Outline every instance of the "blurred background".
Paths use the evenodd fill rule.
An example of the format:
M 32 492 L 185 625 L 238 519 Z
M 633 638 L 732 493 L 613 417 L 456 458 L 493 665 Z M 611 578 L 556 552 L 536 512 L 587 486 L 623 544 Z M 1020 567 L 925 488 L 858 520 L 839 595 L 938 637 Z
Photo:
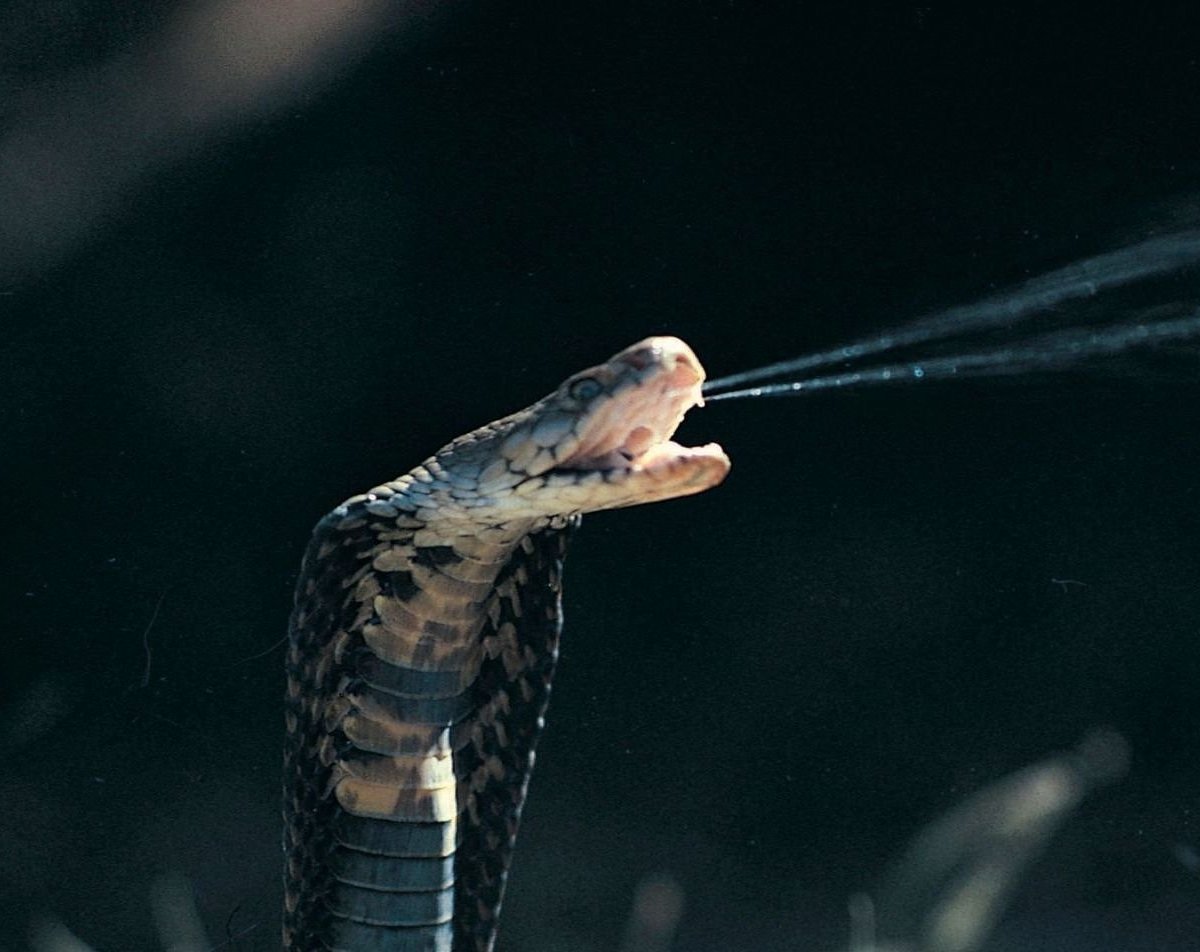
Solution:
M 187 878 L 212 942 L 244 952 L 278 947 L 282 645 L 294 577 L 312 523 L 343 498 L 402 472 L 457 434 L 535 400 L 569 374 L 652 332 L 684 337 L 716 376 L 864 336 L 1087 256 L 1200 220 L 1198 15 L 1113 7 L 1078 13 L 892 4 L 885 10 L 723 2 L 608 3 L 242 2 L 103 4 L 85 0 L 13 0 L 0 9 L 0 468 L 5 539 L 0 587 L 0 949 L 24 949 L 31 920 L 53 917 L 100 950 L 156 949 L 150 886 L 167 872 Z M 666 873 L 684 894 L 678 950 L 826 950 L 848 942 L 848 897 L 876 884 L 915 831 L 974 792 L 1102 727 L 1122 732 L 1133 752 L 1127 777 L 1085 801 L 1030 870 L 987 949 L 1184 951 L 1200 936 L 1197 787 L 1200 782 L 1200 385 L 1194 353 L 1175 360 L 1115 360 L 1106 372 L 717 404 L 686 421 L 683 442 L 721 441 L 735 462 L 727 483 L 702 497 L 588 518 L 567 563 L 565 648 L 502 921 L 499 952 L 619 949 L 639 881 Z M 1200 298 L 1195 273 L 1081 306 L 1079 322 Z

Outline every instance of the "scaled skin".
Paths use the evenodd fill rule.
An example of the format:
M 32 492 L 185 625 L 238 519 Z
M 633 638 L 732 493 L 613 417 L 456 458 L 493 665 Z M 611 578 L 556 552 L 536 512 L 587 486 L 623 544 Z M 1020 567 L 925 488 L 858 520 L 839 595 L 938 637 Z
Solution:
M 406 475 L 345 502 L 318 523 L 301 572 L 290 634 L 285 759 L 286 881 L 284 943 L 288 950 L 385 949 L 395 952 L 488 952 L 494 943 L 500 903 L 553 674 L 561 625 L 561 575 L 567 540 L 581 514 L 693 494 L 720 483 L 730 465 L 719 445 L 685 448 L 669 440 L 687 410 L 701 401 L 702 368 L 689 348 L 674 337 L 649 338 L 570 378 L 540 402 L 455 440 Z

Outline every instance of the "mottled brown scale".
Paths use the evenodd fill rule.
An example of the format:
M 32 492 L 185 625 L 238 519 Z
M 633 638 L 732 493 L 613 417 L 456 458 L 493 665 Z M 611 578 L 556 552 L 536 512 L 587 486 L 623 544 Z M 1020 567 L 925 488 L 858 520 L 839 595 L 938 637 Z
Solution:
M 668 440 L 687 408 L 698 403 L 703 371 L 687 346 L 672 338 L 651 338 L 578 375 L 527 409 L 460 437 L 406 475 L 346 501 L 318 523 L 302 567 L 291 624 L 285 706 L 285 884 L 284 945 L 287 950 L 390 950 L 394 952 L 489 952 L 494 942 L 499 911 L 558 651 L 563 558 L 581 513 L 698 493 L 723 479 L 729 462 L 716 445 L 689 449 Z

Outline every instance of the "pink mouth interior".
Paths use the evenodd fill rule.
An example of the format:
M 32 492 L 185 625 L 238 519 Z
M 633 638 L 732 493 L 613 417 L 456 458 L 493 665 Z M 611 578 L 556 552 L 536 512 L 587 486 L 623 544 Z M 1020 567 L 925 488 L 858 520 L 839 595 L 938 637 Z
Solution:
M 576 450 L 560 464 L 560 468 L 581 469 L 604 469 L 645 468 L 664 458 L 674 458 L 689 453 L 688 449 L 669 440 L 688 410 L 703 403 L 700 388 L 703 378 L 689 362 L 679 359 L 673 369 L 654 376 L 636 387 L 621 393 L 597 409 L 595 416 L 588 424 Z
M 645 453 L 657 440 L 653 430 L 649 427 L 642 425 L 636 427 L 627 437 L 620 449 L 623 455 L 627 454 L 635 457 Z

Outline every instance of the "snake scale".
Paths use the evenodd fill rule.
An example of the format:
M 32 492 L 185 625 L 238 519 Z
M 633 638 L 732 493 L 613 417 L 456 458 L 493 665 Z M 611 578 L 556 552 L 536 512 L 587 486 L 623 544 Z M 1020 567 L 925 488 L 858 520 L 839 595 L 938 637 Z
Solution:
M 290 625 L 284 766 L 285 872 L 284 947 L 291 952 L 489 952 L 494 945 L 500 904 L 553 675 L 561 626 L 561 576 L 567 543 L 582 514 L 698 493 L 722 481 L 730 465 L 720 446 L 682 447 L 669 439 L 689 408 L 701 404 L 702 367 L 688 346 L 675 338 L 654 336 L 573 377 L 532 406 L 459 437 L 405 475 L 347 500 L 318 522 L 303 562 Z

